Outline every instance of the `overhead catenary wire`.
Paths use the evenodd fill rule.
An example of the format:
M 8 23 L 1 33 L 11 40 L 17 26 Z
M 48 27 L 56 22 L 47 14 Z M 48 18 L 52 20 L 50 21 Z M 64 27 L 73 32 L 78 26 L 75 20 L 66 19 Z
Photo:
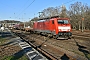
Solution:
M 23 10 L 17 17 L 21 14 L 27 9 L 29 8 L 27 7 L 29 7 L 36 1 L 34 0 Z
M 70 1 L 63 3 L 66 4 L 74 1 L 76 0 L 70 0 Z
M 20 12 L 22 8 L 26 5 L 29 0 L 27 0 L 24 4 L 18 11 L 19 12 Z
M 20 15 L 27 9 L 36 1 L 34 0 L 22 11 L 21 12 L 17 17 Z M 66 4 L 74 1 L 76 0 L 71 0 L 69 1 L 63 4 Z

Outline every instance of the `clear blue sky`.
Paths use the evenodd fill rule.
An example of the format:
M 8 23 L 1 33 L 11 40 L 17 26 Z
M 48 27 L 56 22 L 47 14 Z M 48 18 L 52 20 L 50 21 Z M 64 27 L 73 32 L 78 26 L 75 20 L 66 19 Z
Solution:
M 32 17 L 36 17 L 40 14 L 37 13 L 49 7 L 53 7 L 60 6 L 63 4 L 65 4 L 65 5 L 68 9 L 71 3 L 72 4 L 78 1 L 78 2 L 82 2 L 84 5 L 85 3 L 89 5 L 87 6 L 90 6 L 90 0 L 0 0 L 0 20 L 4 20 L 8 19 L 13 20 L 26 21 L 30 21 L 28 20 L 34 18 Z

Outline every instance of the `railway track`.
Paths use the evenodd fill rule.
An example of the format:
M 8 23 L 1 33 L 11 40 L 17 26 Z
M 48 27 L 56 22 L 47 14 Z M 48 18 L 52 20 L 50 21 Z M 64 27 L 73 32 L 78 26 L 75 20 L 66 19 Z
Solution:
M 72 38 L 78 39 L 82 40 L 90 42 L 88 41 L 90 41 L 90 37 L 88 35 L 87 37 L 83 35 L 84 36 L 80 35 L 72 35 L 71 39 Z
M 49 60 L 41 54 L 30 45 L 26 42 L 24 41 L 26 40 L 20 41 L 19 39 L 19 44 L 22 49 L 23 51 L 24 49 L 24 51 L 28 57 L 29 59 L 30 60 Z
M 35 44 L 32 44 L 31 41 L 28 40 L 22 37 L 19 35 L 21 38 L 24 39 L 26 42 L 28 42 L 30 45 L 33 46 L 35 49 L 42 53 L 43 55 L 46 56 L 48 59 L 51 59 L 51 60 L 62 60 L 62 59 L 78 60 L 75 58 L 71 56 L 69 54 L 66 54 L 63 52 L 57 49 L 54 46 L 51 46 L 51 45 L 47 44 L 46 43 L 43 45 L 43 42 L 40 41 L 38 41 L 40 44 L 36 43 Z M 54 56 L 54 52 L 53 51 L 55 51 L 55 54 L 57 54 L 57 56 L 59 56 L 59 57 Z M 45 49 L 48 49 L 49 52 L 46 51 Z M 53 52 L 53 55 L 50 52 Z M 48 47 L 44 47 L 44 46 L 48 46 Z M 60 55 L 62 56 L 60 59 Z M 63 56 L 67 58 L 63 58 Z M 44 47 L 43 49 L 42 47 Z M 52 51 L 51 51 L 52 48 Z M 43 46 L 41 47 L 41 46 Z M 58 52 L 60 52 L 58 53 Z M 58 54 L 60 54 L 58 55 Z M 41 44 L 42 43 L 42 44 Z M 48 48 L 49 48 L 49 49 Z
M 78 37 L 83 38 L 87 39 L 88 38 L 89 40 L 90 34 L 85 34 L 73 33 L 73 35 L 71 36 L 76 37 L 80 38 Z
M 89 38 L 90 36 L 90 32 L 89 34 L 90 31 L 81 32 L 79 31 L 74 31 L 72 32 L 73 36 L 81 37 L 84 38 L 82 37 L 86 38 Z
M 78 42 L 83 45 L 87 46 L 89 49 L 90 50 L 89 46 L 90 46 L 89 42 L 90 44 L 90 36 L 89 32 L 85 31 L 87 32 L 81 33 L 82 32 L 78 33 L 73 32 L 72 39 L 77 39 Z
M 21 39 L 23 39 L 25 42 L 29 43 L 27 44 L 28 45 L 27 47 L 29 46 L 29 47 L 32 46 L 34 49 L 33 50 L 36 50 L 44 56 L 45 56 L 43 60 L 57 60 L 58 59 L 51 55 L 49 53 L 42 49 L 41 49 L 37 46 L 31 43 L 31 42 L 26 39 L 24 37 L 20 36 L 20 34 L 14 33 L 19 36 Z M 25 43 L 22 44 L 22 43 L 20 44 L 23 50 L 24 49 L 24 47 L 22 47 Z M 34 58 L 38 60 L 37 58 L 39 58 L 41 56 L 37 55 L 37 58 Z M 27 53 L 27 55 L 30 55 L 30 53 Z M 35 60 L 30 58 L 31 60 Z M 28 45 L 28 44 L 30 44 L 30 45 Z M 45 58 L 45 57 L 47 57 Z M 33 52 L 32 53 L 33 53 Z M 35 55 L 35 54 L 34 54 Z M 41 60 L 42 60 L 42 59 Z
M 57 58 L 57 59 L 61 59 L 62 56 L 66 55 L 67 57 L 69 57 L 70 60 L 78 60 L 78 59 L 81 59 L 82 60 L 84 59 L 84 60 L 88 60 L 85 57 L 83 57 L 84 56 L 84 54 L 82 54 L 82 52 L 78 51 L 78 48 L 80 47 L 76 46 L 76 42 L 74 41 L 74 39 L 71 39 L 71 40 L 55 40 L 55 39 L 49 39 L 47 37 L 41 36 L 40 35 L 32 34 L 26 32 L 26 33 L 24 32 L 24 33 L 21 32 L 21 33 L 17 33 L 20 34 L 20 36 L 21 36 L 24 38 L 30 43 L 34 44 L 37 47 L 44 50 L 44 51 L 47 51 L 51 55 Z M 77 41 L 80 44 L 79 42 Z M 34 37 L 34 36 L 36 36 Z M 70 44 L 72 44 L 70 45 Z M 50 47 L 52 47 L 50 48 Z M 57 51 L 55 52 L 55 51 Z M 21 34 L 22 33 L 22 34 Z M 53 52 L 54 51 L 54 52 Z M 74 54 L 75 53 L 75 54 Z

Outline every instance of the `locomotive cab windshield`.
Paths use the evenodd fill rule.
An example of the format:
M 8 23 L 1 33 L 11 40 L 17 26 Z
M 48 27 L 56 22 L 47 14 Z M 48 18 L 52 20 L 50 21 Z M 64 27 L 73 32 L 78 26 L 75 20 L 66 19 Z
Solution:
M 57 20 L 58 24 L 69 24 L 68 20 Z

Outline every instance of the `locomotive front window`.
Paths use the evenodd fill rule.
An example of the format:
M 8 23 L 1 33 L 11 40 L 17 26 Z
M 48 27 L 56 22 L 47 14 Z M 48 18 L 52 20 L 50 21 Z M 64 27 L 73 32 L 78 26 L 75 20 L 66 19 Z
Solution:
M 58 22 L 57 20 L 58 24 L 68 24 L 69 23 L 68 20 L 58 20 Z

